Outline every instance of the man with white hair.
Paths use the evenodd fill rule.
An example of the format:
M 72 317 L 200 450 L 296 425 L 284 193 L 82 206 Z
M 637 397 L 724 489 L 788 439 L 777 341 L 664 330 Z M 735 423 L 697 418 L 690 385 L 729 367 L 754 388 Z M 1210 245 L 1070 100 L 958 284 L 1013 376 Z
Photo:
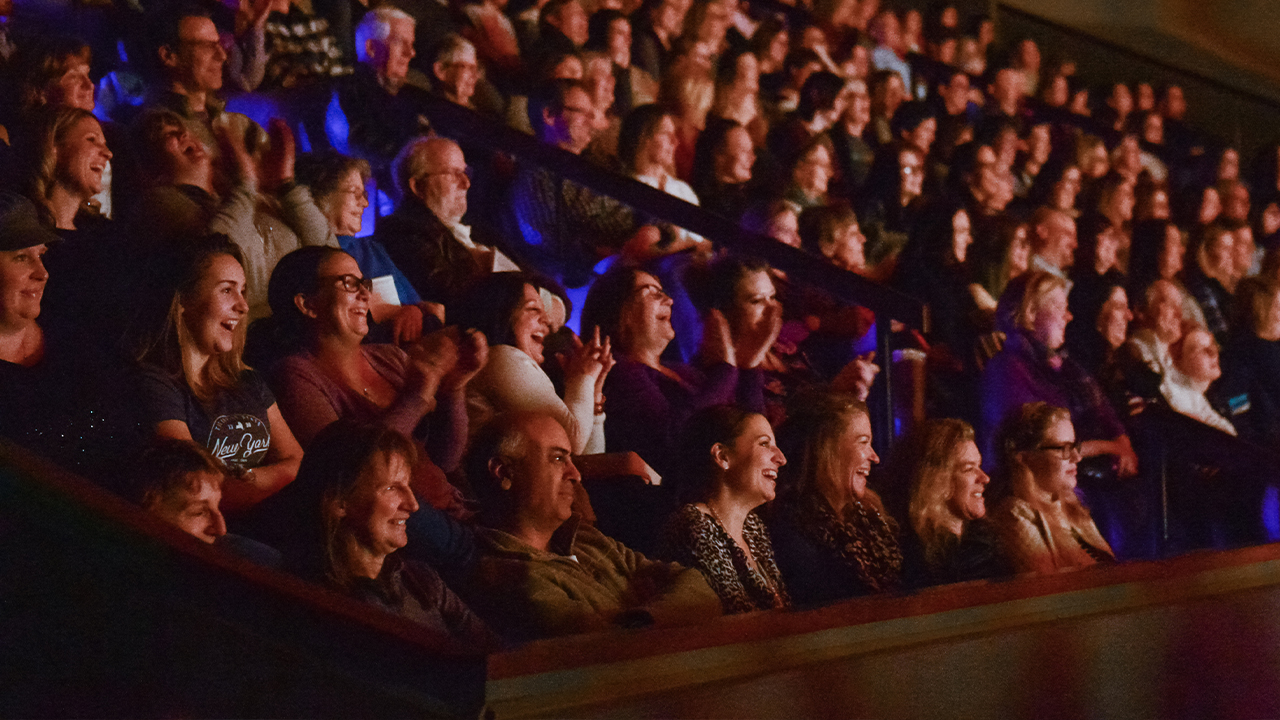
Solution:
M 348 126 L 347 140 L 351 151 L 369 161 L 382 184 L 389 181 L 389 164 L 400 148 L 411 139 L 429 132 L 430 124 L 425 111 L 429 96 L 426 91 L 409 83 L 410 62 L 415 56 L 416 22 L 412 16 L 391 6 L 382 6 L 366 13 L 355 30 L 358 63 L 353 74 L 344 80 L 338 90 L 338 100 Z
M 398 209 L 379 223 L 376 235 L 392 259 L 424 300 L 444 304 L 446 309 L 479 279 L 491 272 L 520 270 L 513 262 L 493 247 L 492 238 L 480 228 L 462 224 L 467 209 L 470 172 L 463 152 L 455 142 L 445 138 L 433 137 L 415 140 L 405 147 L 394 163 L 393 171 L 402 199 Z

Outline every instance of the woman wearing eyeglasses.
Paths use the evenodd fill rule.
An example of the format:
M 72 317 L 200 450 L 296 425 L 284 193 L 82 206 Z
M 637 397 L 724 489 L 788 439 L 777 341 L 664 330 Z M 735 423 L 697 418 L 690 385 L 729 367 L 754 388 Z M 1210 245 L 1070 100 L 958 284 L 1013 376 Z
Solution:
M 405 351 L 393 345 L 361 344 L 369 329 L 370 281 L 364 278 L 354 258 L 338 249 L 308 246 L 283 257 L 273 273 L 268 292 L 276 343 L 293 351 L 271 369 L 272 383 L 280 399 L 281 410 L 305 448 L 321 430 L 340 418 L 389 427 L 422 442 L 432 462 L 424 462 L 415 473 L 415 493 L 440 509 L 460 510 L 460 498 L 438 470 L 449 472 L 458 467 L 467 434 L 465 386 L 484 364 L 488 350 L 484 336 L 477 333 L 457 339 L 446 330 L 428 335 Z
M 1115 561 L 1111 547 L 1101 535 L 1090 514 L 1075 495 L 1077 464 L 1081 457 L 1081 443 L 1077 441 L 1068 410 L 1041 402 L 1026 403 L 1009 417 L 997 438 L 999 465 L 988 492 L 997 500 L 989 518 L 1000 540 L 1001 548 L 1016 573 L 1048 573 Z
M 162 330 L 144 351 L 141 385 L 146 417 L 157 436 L 192 441 L 202 445 L 233 472 L 233 478 L 223 485 L 223 509 L 231 513 L 257 504 L 294 481 L 303 453 L 264 379 L 243 362 L 244 333 L 249 307 L 245 297 L 246 280 L 239 249 L 222 235 L 214 235 L 186 249 L 167 318 Z

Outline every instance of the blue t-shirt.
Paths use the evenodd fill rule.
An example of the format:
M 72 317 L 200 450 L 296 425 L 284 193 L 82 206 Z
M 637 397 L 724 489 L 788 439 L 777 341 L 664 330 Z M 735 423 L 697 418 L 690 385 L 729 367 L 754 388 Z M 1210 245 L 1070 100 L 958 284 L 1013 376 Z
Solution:
M 276 403 L 274 397 L 261 375 L 252 370 L 245 370 L 241 375 L 238 387 L 220 392 L 210 403 L 203 403 L 195 397 L 183 378 L 175 378 L 169 373 L 157 367 L 146 367 L 142 373 L 142 391 L 145 421 L 153 426 L 165 420 L 179 420 L 186 424 L 194 442 L 202 445 L 216 458 L 230 466 L 242 469 L 253 469 L 263 464 L 271 442 L 270 423 L 267 410 Z
M 421 298 L 405 276 L 394 263 L 383 246 L 371 236 L 360 237 L 342 236 L 338 238 L 341 248 L 355 259 L 364 277 L 372 279 L 389 275 L 393 278 L 401 305 L 415 305 L 421 302 Z

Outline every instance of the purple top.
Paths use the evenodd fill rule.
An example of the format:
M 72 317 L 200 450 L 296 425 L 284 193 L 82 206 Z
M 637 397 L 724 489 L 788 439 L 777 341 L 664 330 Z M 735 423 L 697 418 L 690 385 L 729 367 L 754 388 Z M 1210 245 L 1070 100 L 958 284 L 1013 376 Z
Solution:
M 424 433 L 417 432 L 430 405 L 414 393 L 401 393 L 389 408 L 381 408 L 363 395 L 328 375 L 310 352 L 304 351 L 284 358 L 272 368 L 271 379 L 281 413 L 304 449 L 321 430 L 340 418 L 381 425 L 394 429 L 412 438 L 422 440 Z M 438 408 L 430 415 L 431 432 L 426 434 L 428 455 L 446 473 L 456 468 L 460 463 L 467 435 L 467 419 L 464 392 L 438 396 Z M 361 351 L 375 371 L 398 391 L 404 387 L 410 368 L 407 354 L 394 345 L 370 344 L 361 346 Z
M 679 438 L 688 419 L 699 409 L 720 404 L 736 404 L 755 412 L 764 412 L 763 373 L 760 369 L 741 370 L 724 362 L 703 370 L 684 364 L 665 365 L 681 377 L 680 383 L 657 370 L 628 358 L 620 358 L 606 379 L 604 390 L 606 401 L 605 439 L 608 452 L 633 451 L 661 473 L 666 473 L 675 464 Z
M 1126 433 L 1126 429 L 1093 377 L 1077 363 L 1064 355 L 1060 368 L 1055 370 L 1049 363 L 1049 350 L 1022 331 L 1010 334 L 1003 349 L 987 365 L 981 379 L 982 424 L 979 430 L 983 450 L 984 466 L 994 466 L 997 459 L 994 452 L 994 437 L 1005 417 L 1025 403 L 1040 401 L 1069 410 L 1078 440 L 1112 440 Z

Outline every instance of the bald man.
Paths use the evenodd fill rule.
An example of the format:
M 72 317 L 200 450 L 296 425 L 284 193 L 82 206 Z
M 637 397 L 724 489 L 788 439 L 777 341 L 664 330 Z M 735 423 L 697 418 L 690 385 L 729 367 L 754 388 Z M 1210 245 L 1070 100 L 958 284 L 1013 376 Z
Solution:
M 474 438 L 467 462 L 467 475 L 481 504 L 481 528 L 476 532 L 481 559 L 464 593 L 472 607 L 509 638 L 526 639 L 580 633 L 620 627 L 668 626 L 701 622 L 721 614 L 720 602 L 699 571 L 675 564 L 650 560 L 585 524 L 573 512 L 572 507 L 581 477 L 571 458 L 570 441 L 562 425 L 548 414 L 525 413 L 499 415 Z

